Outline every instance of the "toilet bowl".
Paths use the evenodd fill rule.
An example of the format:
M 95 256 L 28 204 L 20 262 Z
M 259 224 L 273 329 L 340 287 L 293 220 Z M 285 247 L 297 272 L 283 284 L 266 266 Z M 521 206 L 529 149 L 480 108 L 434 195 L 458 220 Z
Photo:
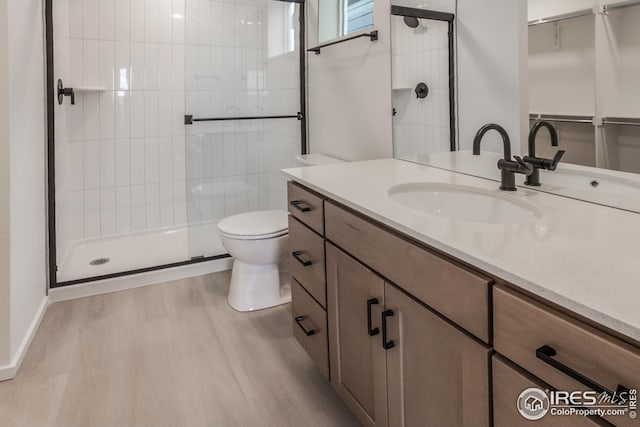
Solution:
M 254 311 L 282 304 L 290 301 L 290 287 L 286 277 L 280 278 L 287 273 L 280 270 L 285 264 L 288 246 L 288 212 L 279 210 L 244 213 L 225 218 L 218 223 L 218 227 L 223 246 L 234 259 L 232 274 L 228 297 L 229 305 L 238 311 Z
M 230 306 L 236 310 L 242 312 L 259 310 L 290 302 L 291 298 L 290 276 L 288 272 L 288 212 L 281 210 L 270 210 L 242 213 L 225 218 L 217 224 L 223 246 L 234 259 L 231 282 L 227 299 Z M 343 162 L 340 160 L 319 154 L 297 156 L 298 166 L 308 166 Z

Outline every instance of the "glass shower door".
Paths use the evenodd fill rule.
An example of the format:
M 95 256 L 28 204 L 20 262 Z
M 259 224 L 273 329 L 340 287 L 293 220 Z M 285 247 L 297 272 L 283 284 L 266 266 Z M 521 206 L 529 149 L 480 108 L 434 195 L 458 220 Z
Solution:
M 58 84 L 59 101 L 55 101 L 55 182 L 57 286 L 65 285 L 189 261 L 187 222 L 184 135 L 184 98 L 185 2 L 132 0 L 122 1 L 53 0 L 54 66 L 54 86 Z
M 217 222 L 223 218 L 238 213 L 257 210 L 286 209 L 286 180 L 279 174 L 280 169 L 295 166 L 295 156 L 301 152 L 300 21 L 301 6 L 297 3 L 273 0 L 248 0 L 241 2 L 187 2 L 185 44 L 185 122 L 186 196 L 189 256 L 195 258 L 215 256 L 225 253 L 217 231 Z

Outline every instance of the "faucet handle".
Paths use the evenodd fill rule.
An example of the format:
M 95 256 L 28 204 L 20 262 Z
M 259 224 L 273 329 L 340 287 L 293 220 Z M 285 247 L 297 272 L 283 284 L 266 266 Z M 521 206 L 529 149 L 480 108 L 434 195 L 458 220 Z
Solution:
M 549 168 L 550 171 L 554 171 L 556 170 L 559 163 L 566 151 L 564 150 L 559 150 L 551 161 L 551 164 Z
M 532 174 L 534 170 L 534 166 L 531 164 L 526 162 L 519 156 L 514 155 L 513 157 L 516 161 L 519 166 L 516 170 L 517 172 L 522 173 L 528 176 Z
M 512 156 L 516 161 L 500 159 L 498 162 L 498 169 L 508 172 L 513 173 L 519 173 L 524 175 L 529 176 L 534 172 L 535 168 L 531 163 L 526 162 L 519 156 Z

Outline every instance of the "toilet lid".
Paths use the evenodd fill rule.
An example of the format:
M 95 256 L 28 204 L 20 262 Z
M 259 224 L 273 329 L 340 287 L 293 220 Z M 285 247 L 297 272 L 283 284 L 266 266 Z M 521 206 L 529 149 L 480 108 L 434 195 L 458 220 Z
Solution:
M 225 218 L 218 223 L 218 228 L 221 233 L 229 235 L 247 237 L 254 237 L 280 235 L 286 233 L 288 228 L 288 212 L 281 210 L 271 210 L 267 211 L 259 211 L 243 213 L 235 215 Z

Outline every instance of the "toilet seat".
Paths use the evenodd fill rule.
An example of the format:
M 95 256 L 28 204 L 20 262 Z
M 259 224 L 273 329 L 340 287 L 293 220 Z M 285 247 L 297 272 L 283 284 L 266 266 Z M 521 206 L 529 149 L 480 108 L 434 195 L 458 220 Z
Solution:
M 259 211 L 243 213 L 235 215 L 225 218 L 218 223 L 218 229 L 221 235 L 225 236 L 232 239 L 245 240 L 259 240 L 275 238 L 288 234 L 288 212 L 281 210 L 271 210 L 267 211 Z
M 263 240 L 270 239 L 286 235 L 288 234 L 288 229 L 280 232 L 270 234 L 250 236 L 232 234 L 228 233 L 220 232 L 219 234 L 222 236 L 227 237 L 231 239 L 244 240 Z

